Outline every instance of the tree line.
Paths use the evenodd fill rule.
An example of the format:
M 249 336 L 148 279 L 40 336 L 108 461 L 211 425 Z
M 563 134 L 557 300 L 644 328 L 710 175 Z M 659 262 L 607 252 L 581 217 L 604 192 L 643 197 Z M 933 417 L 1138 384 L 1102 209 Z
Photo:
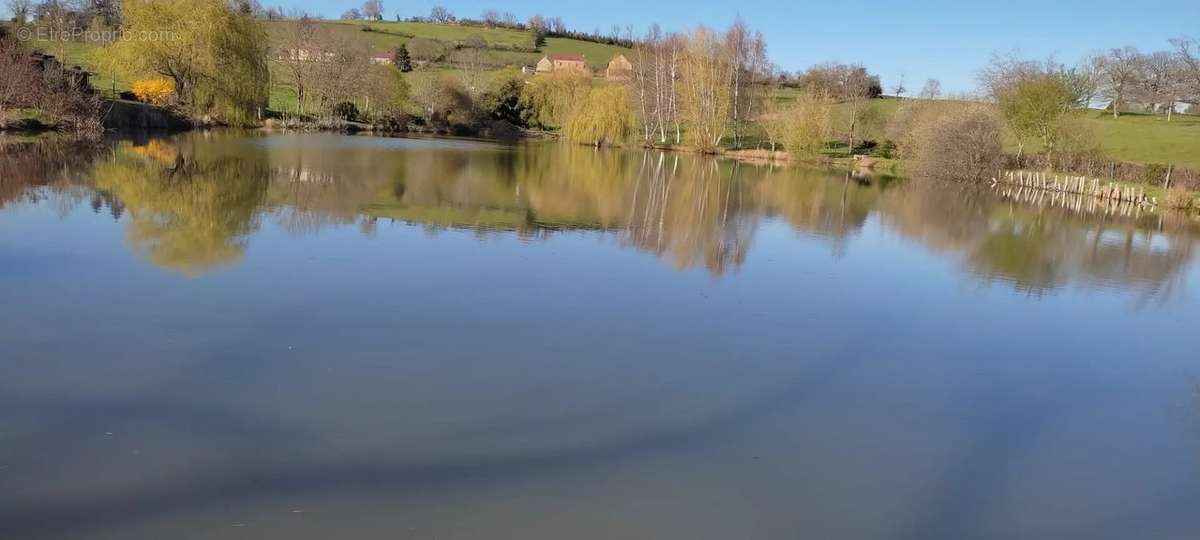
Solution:
M 1012 55 L 995 57 L 990 65 L 980 73 L 979 79 L 985 97 L 998 100 L 1005 92 L 1021 82 L 1040 79 L 1054 79 L 1069 91 L 1073 107 L 1089 108 L 1102 99 L 1115 118 L 1138 104 L 1144 105 L 1149 112 L 1163 113 L 1169 121 L 1181 103 L 1200 104 L 1200 54 L 1198 40 L 1191 38 L 1170 39 L 1171 49 L 1144 53 L 1133 47 L 1121 47 L 1090 55 L 1077 64 L 1068 66 L 1051 60 L 1042 61 L 1023 59 Z

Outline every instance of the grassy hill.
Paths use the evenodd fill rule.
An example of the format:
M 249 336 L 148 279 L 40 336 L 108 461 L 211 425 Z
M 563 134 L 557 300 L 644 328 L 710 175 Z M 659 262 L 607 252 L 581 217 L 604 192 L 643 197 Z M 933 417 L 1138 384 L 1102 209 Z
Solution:
M 380 51 L 391 51 L 415 38 L 439 40 L 452 47 L 472 36 L 482 37 L 492 48 L 486 54 L 489 63 L 498 66 L 534 65 L 543 55 L 559 53 L 582 53 L 594 69 L 605 68 L 615 54 L 630 54 L 629 49 L 605 44 L 562 38 L 548 38 L 540 49 L 532 50 L 533 42 L 529 32 L 500 28 L 489 28 L 448 24 L 376 21 L 317 21 L 328 29 L 352 39 L 362 40 L 373 49 Z M 76 42 L 41 42 L 32 44 L 36 48 L 61 57 L 70 65 L 79 65 L 95 73 L 92 84 L 106 94 L 129 90 L 137 75 L 128 71 L 124 66 L 111 62 L 105 57 L 103 48 L 94 43 Z M 278 42 L 296 23 L 292 21 L 264 21 L 264 26 L 272 42 Z M 277 85 L 272 92 L 272 108 L 285 107 L 295 102 L 285 85 Z M 428 68 L 434 72 L 445 71 L 445 66 Z M 428 76 L 428 73 L 418 73 L 412 76 Z
M 326 28 L 346 36 L 364 40 L 377 50 L 393 50 L 415 38 L 433 39 L 452 45 L 464 43 L 469 37 L 478 36 L 496 49 L 489 52 L 492 63 L 514 65 L 535 64 L 543 55 L 561 53 L 575 53 L 584 54 L 590 66 L 596 69 L 603 69 L 615 54 L 630 54 L 630 50 L 622 47 L 592 42 L 561 38 L 547 38 L 543 46 L 534 51 L 532 35 L 528 32 L 502 28 L 489 28 L 451 24 L 375 21 L 320 21 Z M 277 39 L 295 25 L 295 21 L 267 21 L 265 25 L 270 36 Z

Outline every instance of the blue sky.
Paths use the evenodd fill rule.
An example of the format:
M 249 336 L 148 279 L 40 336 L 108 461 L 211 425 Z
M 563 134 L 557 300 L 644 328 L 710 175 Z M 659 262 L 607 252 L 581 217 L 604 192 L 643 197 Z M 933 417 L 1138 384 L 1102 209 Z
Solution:
M 1185 34 L 1200 37 L 1200 0 L 1168 0 L 1144 2 L 1101 0 L 1064 2 L 1059 0 L 983 2 L 929 1 L 875 1 L 847 0 L 831 2 L 795 1 L 723 2 L 703 0 L 514 1 L 510 0 L 410 1 L 383 0 L 387 17 L 425 15 L 434 4 L 444 5 L 457 15 L 476 17 L 487 7 L 515 13 L 522 20 L 535 13 L 562 16 L 572 28 L 584 30 L 630 24 L 641 30 L 653 21 L 670 30 L 682 30 L 700 24 L 724 28 L 738 14 L 766 35 L 772 60 L 785 69 L 794 70 L 825 61 L 860 62 L 882 77 L 888 90 L 903 73 L 908 88 L 916 91 L 927 78 L 939 78 L 948 93 L 974 90 L 976 72 L 987 63 L 992 53 L 1019 50 L 1023 56 L 1073 62 L 1094 50 L 1130 45 L 1146 50 L 1168 48 L 1167 39 Z M 358 3 L 352 0 L 261 0 L 264 4 L 299 7 L 333 18 Z

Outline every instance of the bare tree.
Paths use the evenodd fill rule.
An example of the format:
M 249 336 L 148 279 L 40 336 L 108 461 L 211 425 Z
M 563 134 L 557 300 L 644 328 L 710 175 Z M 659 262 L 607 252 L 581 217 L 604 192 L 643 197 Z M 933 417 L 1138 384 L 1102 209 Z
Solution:
M 679 83 L 685 38 L 675 34 L 664 35 L 657 23 L 649 27 L 645 37 L 635 44 L 633 61 L 634 67 L 631 95 L 636 101 L 635 108 L 639 113 L 638 117 L 641 122 L 641 132 L 644 142 L 648 144 L 656 140 L 661 144 L 667 143 L 669 138 L 677 144 L 681 142 L 682 134 L 679 112 Z M 668 137 L 668 130 L 673 131 L 673 136 Z
M 319 99 L 322 114 L 328 112 L 338 103 L 345 101 L 351 101 L 362 95 L 364 78 L 370 67 L 370 50 L 366 43 L 356 39 L 351 35 L 345 35 L 326 29 L 314 34 L 310 50 L 316 51 L 315 57 L 309 77 L 311 90 Z
M 302 17 L 295 24 L 292 31 L 282 34 L 279 46 L 280 50 L 277 55 L 291 79 L 297 95 L 297 113 L 303 114 L 310 84 L 313 77 L 317 62 L 323 60 L 324 52 L 313 48 L 318 44 L 318 25 L 307 17 Z
M 1194 39 L 1184 38 L 1177 38 L 1170 41 L 1176 49 L 1176 53 L 1180 66 L 1180 81 L 1189 102 L 1196 104 L 1200 103 L 1200 42 Z
M 1157 108 L 1161 107 L 1166 109 L 1167 121 L 1171 121 L 1174 110 L 1178 103 L 1183 92 L 1181 61 L 1172 53 L 1161 51 L 1142 56 L 1143 75 L 1138 84 L 1137 93 L 1140 100 L 1153 105 Z
M 0 79 L 0 121 L 4 116 L 5 109 L 11 107 L 23 107 L 33 105 L 39 98 L 43 86 L 43 79 L 29 60 L 28 52 L 13 40 L 0 36 L 0 73 L 5 74 Z
M 933 100 L 938 99 L 942 93 L 941 84 L 939 80 L 935 79 L 928 79 L 919 94 L 920 99 Z
M 644 38 L 635 44 L 633 61 L 634 67 L 631 95 L 637 102 L 634 107 L 639 113 L 643 141 L 648 144 L 657 136 L 660 143 L 666 143 L 666 130 L 670 120 L 669 101 L 665 95 L 672 90 L 665 75 L 669 69 L 668 64 L 667 42 L 658 24 L 652 24 Z
M 492 27 L 497 26 L 500 21 L 501 17 L 500 13 L 494 9 L 487 9 L 481 14 L 481 18 L 485 25 Z
M 1059 75 L 1075 97 L 1075 107 L 1083 109 L 1089 108 L 1100 92 L 1102 75 L 1102 59 L 1098 56 L 1093 55 L 1087 57 L 1074 67 L 1061 69 Z
M 476 34 L 472 34 L 465 39 L 461 47 L 452 54 L 452 61 L 457 68 L 462 81 L 462 85 L 472 98 L 476 98 L 482 89 L 482 85 L 488 44 L 482 37 Z
M 1046 73 L 1047 67 L 1042 62 L 1020 58 L 1014 53 L 1006 54 L 993 54 L 989 65 L 979 73 L 978 78 L 981 87 L 989 98 L 997 100 L 1008 91 L 1008 89 L 1023 81 L 1032 80 Z
M 535 14 L 528 19 L 527 24 L 528 28 L 539 33 L 544 33 L 547 29 L 547 23 L 545 18 L 539 14 Z
M 1101 64 L 1102 86 L 1105 96 L 1109 99 L 1114 118 L 1119 118 L 1121 106 L 1126 105 L 1127 100 L 1134 91 L 1136 86 L 1143 76 L 1144 65 L 1142 54 L 1132 47 L 1126 47 L 1118 49 L 1114 49 L 1104 56 Z
M 446 23 L 453 22 L 455 19 L 454 15 L 445 7 L 438 5 L 432 8 L 430 12 L 430 19 L 439 23 Z
M 382 0 L 366 0 L 363 5 L 361 11 L 363 16 L 368 19 L 378 21 L 383 19 L 383 15 L 384 9 Z
M 898 98 L 902 98 L 903 96 L 908 90 L 904 83 L 905 78 L 905 74 L 901 73 L 900 77 L 896 85 L 892 89 L 894 95 Z
M 731 106 L 734 144 L 739 146 L 743 126 L 752 119 L 761 101 L 763 84 L 769 75 L 769 64 L 766 53 L 766 45 L 761 33 L 750 30 L 739 16 L 724 37 L 730 59 L 731 79 Z
M 357 8 L 351 8 L 342 13 L 339 19 L 346 20 L 358 20 L 363 18 L 362 12 Z
M 27 24 L 33 5 L 32 0 L 6 0 L 6 3 L 16 23 L 22 25 Z
M 742 17 L 737 17 L 725 36 L 725 43 L 729 49 L 731 89 L 732 106 L 733 138 L 735 147 L 739 144 L 742 125 L 744 121 L 742 117 L 740 103 L 749 81 L 746 66 L 749 61 L 750 51 L 750 32 Z

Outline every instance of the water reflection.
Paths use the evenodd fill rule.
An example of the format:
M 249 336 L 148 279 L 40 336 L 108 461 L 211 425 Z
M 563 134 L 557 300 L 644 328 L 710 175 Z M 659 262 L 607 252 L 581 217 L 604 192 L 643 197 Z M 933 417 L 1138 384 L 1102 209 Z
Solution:
M 655 255 L 677 269 L 704 268 L 717 277 L 743 266 L 764 220 L 780 220 L 802 235 L 820 238 L 837 254 L 874 218 L 886 229 L 959 261 L 967 272 L 986 282 L 1001 282 L 1032 295 L 1046 295 L 1072 283 L 1137 289 L 1144 300 L 1165 299 L 1185 288 L 1184 269 L 1193 261 L 1198 225 L 1193 218 L 1152 214 L 1125 216 L 1085 212 L 1083 205 L 1028 205 L 982 190 L 797 169 L 750 165 L 661 152 L 608 152 L 566 145 L 534 144 L 510 147 L 485 143 L 322 136 L 267 136 L 225 133 L 185 135 L 164 140 L 114 142 L 100 152 L 80 152 L 51 145 L 0 155 L 0 205 L 54 194 L 67 204 L 84 201 L 119 218 L 125 213 L 130 248 L 157 265 L 191 276 L 239 261 L 265 218 L 296 234 L 314 233 L 328 226 L 357 225 L 367 236 L 384 220 L 420 225 L 430 231 L 467 228 L 485 236 L 502 232 L 533 240 L 568 230 L 606 231 L 630 248 Z
M 1179 403 L 1192 396 L 1194 300 L 1135 310 L 1127 299 L 1177 300 L 1194 263 L 1195 221 L 1175 216 L 1116 216 L 1008 201 L 987 191 L 728 162 L 655 152 L 615 152 L 549 144 L 507 146 L 467 141 L 215 134 L 78 147 L 43 145 L 0 154 L 0 351 L 0 538 L 404 537 L 621 538 L 1129 538 L 1158 523 L 1163 538 L 1194 538 L 1199 494 L 1192 432 L 1180 430 Z

